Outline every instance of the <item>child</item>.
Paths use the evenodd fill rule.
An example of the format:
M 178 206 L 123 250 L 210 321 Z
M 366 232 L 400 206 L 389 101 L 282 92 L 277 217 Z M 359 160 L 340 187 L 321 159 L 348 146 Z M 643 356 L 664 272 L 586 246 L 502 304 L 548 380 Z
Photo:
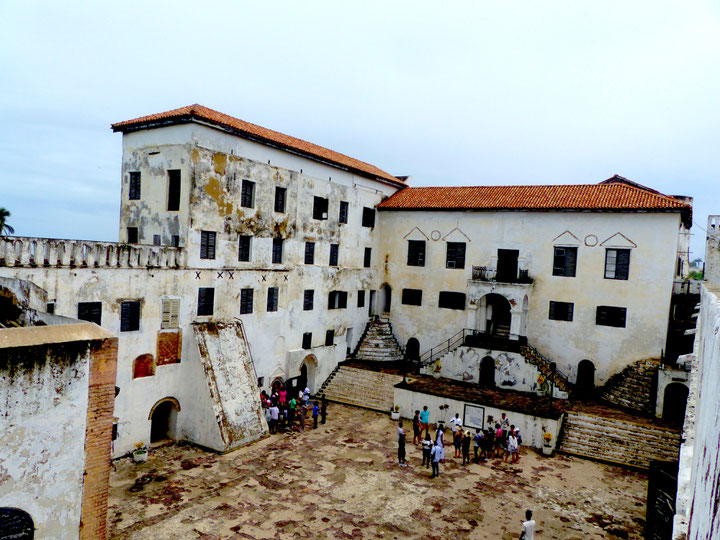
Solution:
M 462 445 L 463 465 L 470 464 L 470 444 L 472 439 L 470 431 L 466 431 L 462 439 Z
M 431 453 L 433 445 L 429 432 L 426 431 L 425 438 L 422 442 L 423 462 L 421 463 L 427 467 L 425 468 L 430 468 L 431 458 Z

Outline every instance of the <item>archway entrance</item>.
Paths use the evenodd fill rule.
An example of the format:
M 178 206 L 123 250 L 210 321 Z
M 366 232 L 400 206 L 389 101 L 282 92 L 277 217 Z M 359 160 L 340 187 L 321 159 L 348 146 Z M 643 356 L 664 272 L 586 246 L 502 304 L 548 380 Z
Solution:
M 389 285 L 386 284 L 381 287 L 380 291 L 381 295 L 381 303 L 382 311 L 386 313 L 390 312 L 391 308 L 391 302 L 392 290 Z
M 510 332 L 511 320 L 511 306 L 508 300 L 504 296 L 494 293 L 486 295 L 483 299 L 485 302 L 485 310 L 486 320 L 485 331 L 492 335 L 502 337 L 508 337 Z
M 415 338 L 411 338 L 406 342 L 405 355 L 406 359 L 411 361 L 419 359 L 420 354 L 419 347 L 419 341 Z
M 495 388 L 495 362 L 493 358 L 488 355 L 481 360 L 479 376 L 479 385 L 484 388 Z
M 34 536 L 35 526 L 30 514 L 20 509 L 8 507 L 0 507 L 0 538 L 4 539 L 27 540 L 33 540 Z
M 595 374 L 595 367 L 592 361 L 585 359 L 578 364 L 576 383 L 576 391 L 579 398 L 590 398 L 595 388 L 594 376 Z
M 175 437 L 177 414 L 180 410 L 179 402 L 174 398 L 164 398 L 155 404 L 151 410 L 149 417 L 151 421 L 151 431 L 150 442 L 153 443 L 169 439 L 174 439 Z
M 315 384 L 315 377 L 317 365 L 317 358 L 313 355 L 306 356 L 300 369 L 300 375 L 297 380 L 298 388 L 300 390 L 304 390 L 307 386 L 310 390 L 312 394 L 316 392 Z
M 670 383 L 665 389 L 663 403 L 663 419 L 677 424 L 682 425 L 684 421 L 688 395 L 689 392 L 688 387 L 680 383 Z

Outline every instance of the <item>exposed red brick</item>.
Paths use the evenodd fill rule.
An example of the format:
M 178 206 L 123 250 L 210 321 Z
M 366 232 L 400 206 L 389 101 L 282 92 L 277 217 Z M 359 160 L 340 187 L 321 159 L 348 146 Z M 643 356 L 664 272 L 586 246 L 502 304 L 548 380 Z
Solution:
M 175 329 L 173 330 L 162 330 L 158 332 L 157 341 L 157 366 L 176 363 L 180 362 L 181 356 L 182 341 L 181 336 L 181 329 Z

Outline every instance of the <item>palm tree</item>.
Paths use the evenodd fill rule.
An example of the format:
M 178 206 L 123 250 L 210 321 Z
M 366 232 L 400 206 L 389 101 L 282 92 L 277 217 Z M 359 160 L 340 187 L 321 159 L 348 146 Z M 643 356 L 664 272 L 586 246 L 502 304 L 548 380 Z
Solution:
M 10 212 L 4 208 L 0 206 L 0 236 L 7 234 L 14 234 L 14 228 L 10 226 L 10 225 L 6 223 L 6 219 L 10 217 Z

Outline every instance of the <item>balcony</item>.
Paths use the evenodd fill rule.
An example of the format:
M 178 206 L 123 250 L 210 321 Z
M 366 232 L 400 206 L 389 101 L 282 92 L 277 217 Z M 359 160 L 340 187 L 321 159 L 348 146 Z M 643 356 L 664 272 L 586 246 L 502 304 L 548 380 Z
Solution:
M 476 266 L 472 265 L 472 275 L 471 280 L 475 281 L 501 283 L 532 284 L 534 280 L 529 274 L 529 271 L 525 269 L 519 269 L 516 273 L 510 272 L 498 272 L 496 268 L 481 266 Z

